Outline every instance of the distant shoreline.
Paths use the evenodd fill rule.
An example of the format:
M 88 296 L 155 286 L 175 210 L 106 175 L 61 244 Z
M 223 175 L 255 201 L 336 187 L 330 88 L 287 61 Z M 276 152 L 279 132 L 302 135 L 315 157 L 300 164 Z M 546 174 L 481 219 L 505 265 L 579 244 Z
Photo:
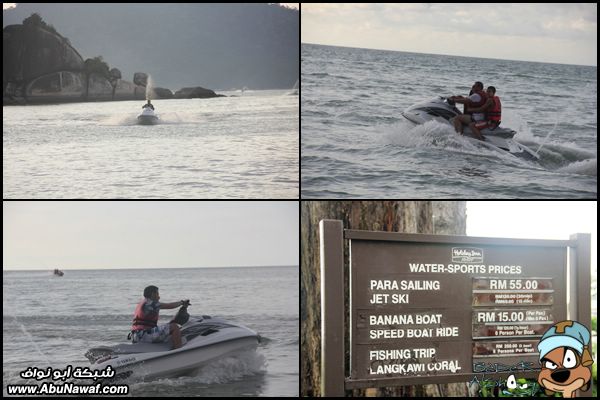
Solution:
M 489 57 L 471 56 L 452 54 L 450 54 L 419 52 L 404 50 L 384 48 L 374 48 L 355 46 L 326 44 L 318 43 L 302 42 L 301 45 L 319 46 L 358 50 L 367 50 L 387 52 L 415 54 L 421 55 L 436 56 L 453 57 L 466 58 L 490 60 L 496 60 L 518 62 L 526 62 L 539 64 L 562 65 L 597 68 L 597 65 L 584 64 L 562 63 L 533 60 L 527 60 L 509 59 Z

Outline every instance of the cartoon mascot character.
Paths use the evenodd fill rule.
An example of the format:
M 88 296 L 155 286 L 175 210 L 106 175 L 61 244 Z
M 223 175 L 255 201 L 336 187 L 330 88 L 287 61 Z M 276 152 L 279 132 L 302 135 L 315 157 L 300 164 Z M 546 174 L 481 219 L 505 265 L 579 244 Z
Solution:
M 589 350 L 590 340 L 590 332 L 586 327 L 578 322 L 568 320 L 557 323 L 546 331 L 538 345 L 539 357 L 542 369 L 538 377 L 538 382 L 548 396 L 556 392 L 562 393 L 563 397 L 575 397 L 576 389 L 588 390 L 590 386 L 592 358 Z

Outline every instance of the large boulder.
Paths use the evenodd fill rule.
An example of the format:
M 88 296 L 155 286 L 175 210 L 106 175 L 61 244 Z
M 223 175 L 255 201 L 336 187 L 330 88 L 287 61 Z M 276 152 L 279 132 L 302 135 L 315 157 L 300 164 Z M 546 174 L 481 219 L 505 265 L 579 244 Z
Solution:
M 147 86 L 148 78 L 148 74 L 140 72 L 136 72 L 135 74 L 134 72 L 134 77 L 133 82 L 137 85 L 146 87 Z
M 33 79 L 25 86 L 24 95 L 28 102 L 33 103 L 42 103 L 72 101 L 83 101 L 85 98 L 85 75 L 81 72 L 60 71 L 49 73 Z
M 114 89 L 114 100 L 144 100 L 143 88 L 131 82 L 122 80 L 118 80 L 118 81 Z
M 186 98 L 184 99 L 199 98 L 207 98 L 222 97 L 226 97 L 223 95 L 218 95 L 212 90 L 200 87 L 189 87 L 181 89 L 175 93 L 174 97 L 179 99 Z
M 83 69 L 84 63 L 80 54 L 70 45 L 69 41 L 58 34 L 47 30 L 42 27 L 27 25 L 11 25 L 3 29 L 3 74 L 5 80 L 29 80 L 55 71 L 79 71 Z
M 122 78 L 122 75 L 120 70 L 116 68 L 112 68 L 109 73 L 111 78 L 111 80 L 118 80 Z
M 135 86 L 135 98 L 138 99 L 146 99 L 146 89 L 144 86 L 136 85 Z
M 157 98 L 164 99 L 170 99 L 174 97 L 173 93 L 170 89 L 166 88 L 157 87 L 153 89 L 153 90 L 156 95 Z
M 87 100 L 91 101 L 112 100 L 113 98 L 113 88 L 109 81 L 106 77 L 99 75 L 95 73 L 90 73 L 88 81 L 88 93 Z

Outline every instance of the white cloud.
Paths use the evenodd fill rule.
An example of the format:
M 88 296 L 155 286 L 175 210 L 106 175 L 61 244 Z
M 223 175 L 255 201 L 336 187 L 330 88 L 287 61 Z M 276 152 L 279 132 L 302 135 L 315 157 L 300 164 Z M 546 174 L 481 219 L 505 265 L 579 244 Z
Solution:
M 498 58 L 498 53 L 504 53 L 501 57 L 509 59 L 591 65 L 596 64 L 597 30 L 597 4 L 379 4 L 311 3 L 302 5 L 302 42 L 382 49 Z

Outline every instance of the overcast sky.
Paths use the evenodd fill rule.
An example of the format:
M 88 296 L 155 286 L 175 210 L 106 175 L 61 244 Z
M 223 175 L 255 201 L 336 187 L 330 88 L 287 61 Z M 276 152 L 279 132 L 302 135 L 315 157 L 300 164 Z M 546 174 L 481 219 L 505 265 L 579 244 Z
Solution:
M 299 7 L 299 3 L 277 3 L 293 8 L 298 9 Z M 3 3 L 3 9 L 15 8 L 13 7 L 15 7 L 17 3 Z
M 592 275 L 596 276 L 597 254 L 597 201 L 577 201 L 573 202 L 561 201 L 543 201 L 539 202 L 529 201 L 473 201 L 467 203 L 467 235 L 474 236 L 568 240 L 570 235 L 576 233 L 591 233 L 591 263 Z
M 550 3 L 528 4 L 415 4 L 303 3 L 301 9 L 301 42 L 307 43 L 437 54 L 585 65 L 597 65 L 597 4 L 554 4 Z
M 4 201 L 3 206 L 3 269 L 54 269 L 202 267 L 299 265 L 299 211 L 297 202 L 87 202 L 22 202 Z

